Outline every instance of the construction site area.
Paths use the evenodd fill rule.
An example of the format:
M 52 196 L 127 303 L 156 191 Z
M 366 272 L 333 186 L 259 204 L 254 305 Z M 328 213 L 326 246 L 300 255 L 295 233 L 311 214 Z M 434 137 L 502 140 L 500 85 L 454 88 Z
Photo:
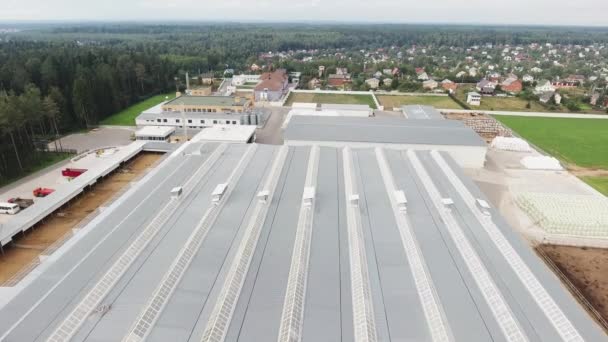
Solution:
M 83 191 L 30 228 L 14 236 L 11 242 L 3 246 L 3 253 L 0 259 L 0 285 L 5 286 L 13 286 L 24 276 L 39 264 L 41 259 L 49 256 L 76 231 L 87 223 L 97 215 L 103 207 L 110 203 L 127 189 L 130 183 L 141 177 L 153 166 L 159 161 L 163 154 L 154 152 L 141 152 L 122 164 L 110 173 L 102 177 Z M 39 183 L 41 179 L 50 179 L 59 177 L 60 171 L 55 169 L 33 181 Z M 8 192 L 24 196 L 18 188 Z M 28 208 L 23 209 L 23 213 L 27 213 Z M 65 168 L 63 174 L 70 168 Z M 23 185 L 19 188 L 24 188 L 28 185 Z

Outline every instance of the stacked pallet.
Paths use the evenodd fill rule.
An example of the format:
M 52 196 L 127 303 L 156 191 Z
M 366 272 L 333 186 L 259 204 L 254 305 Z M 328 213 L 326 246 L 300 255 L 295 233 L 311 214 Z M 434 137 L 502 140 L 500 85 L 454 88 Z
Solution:
M 469 127 L 470 127 L 479 134 L 492 134 L 496 136 L 500 136 L 509 137 L 513 136 L 512 131 L 504 126 L 499 122 L 492 118 L 486 117 L 477 117 L 475 118 L 467 118 L 463 120 L 463 123 Z
M 598 196 L 582 195 L 550 194 L 546 193 L 523 193 L 516 200 L 517 203 L 538 225 L 549 233 L 574 236 L 599 237 L 608 237 L 608 199 L 602 198 Z

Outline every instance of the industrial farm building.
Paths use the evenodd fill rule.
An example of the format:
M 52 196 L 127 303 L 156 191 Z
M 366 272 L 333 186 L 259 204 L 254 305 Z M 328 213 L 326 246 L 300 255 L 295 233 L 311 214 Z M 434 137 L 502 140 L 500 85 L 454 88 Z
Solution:
M 553 275 L 506 223 L 448 153 L 376 147 L 278 146 L 194 141 L 180 147 L 13 288 L 1 288 L 0 340 L 11 341 L 397 341 L 597 341 L 605 339 L 603 332 Z
M 252 107 L 251 101 L 243 97 L 229 96 L 182 96 L 173 100 L 165 102 L 144 111 L 136 118 L 135 123 L 138 127 L 149 126 L 160 126 L 187 127 L 191 129 L 201 129 L 218 125 L 257 125 L 263 123 L 269 115 L 268 111 L 262 108 L 257 109 Z
M 484 167 L 487 145 L 475 132 L 460 122 L 449 120 L 409 120 L 401 118 L 371 117 L 345 117 L 326 116 L 292 115 L 284 133 L 285 144 L 294 146 L 309 145 L 318 145 L 339 147 L 348 146 L 378 146 L 388 148 L 409 148 L 419 150 L 435 149 L 447 152 L 463 167 L 470 168 Z

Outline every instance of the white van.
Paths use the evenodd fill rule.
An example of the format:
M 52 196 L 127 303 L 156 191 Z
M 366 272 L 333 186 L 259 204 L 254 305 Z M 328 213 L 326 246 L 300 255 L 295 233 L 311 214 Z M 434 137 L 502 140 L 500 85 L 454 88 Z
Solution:
M 14 203 L 12 203 L 0 202 L 0 214 L 6 214 L 13 215 L 19 212 L 20 208 L 18 204 Z

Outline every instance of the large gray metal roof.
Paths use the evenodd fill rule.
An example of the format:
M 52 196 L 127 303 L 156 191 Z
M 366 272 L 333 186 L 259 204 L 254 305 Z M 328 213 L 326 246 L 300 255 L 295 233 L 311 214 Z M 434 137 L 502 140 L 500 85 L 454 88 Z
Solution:
M 170 156 L 79 233 L 79 241 L 65 246 L 13 290 L 16 296 L 0 310 L 0 339 L 7 341 L 62 341 L 71 336 L 74 341 L 203 341 L 520 341 L 602 341 L 606 336 L 546 266 L 493 209 L 478 209 L 475 199 L 484 197 L 446 153 L 421 151 L 244 145 L 188 143 Z M 174 186 L 184 186 L 183 195 L 177 199 L 168 196 Z M 220 183 L 228 183 L 222 197 L 211 200 Z
M 360 117 L 330 117 L 308 116 L 294 116 L 290 121 L 284 133 L 285 141 L 323 141 L 356 142 L 393 144 L 449 145 L 462 146 L 486 146 L 485 142 L 472 130 L 460 122 L 453 120 L 406 120 L 402 118 L 394 118 L 374 117 L 370 118 Z

